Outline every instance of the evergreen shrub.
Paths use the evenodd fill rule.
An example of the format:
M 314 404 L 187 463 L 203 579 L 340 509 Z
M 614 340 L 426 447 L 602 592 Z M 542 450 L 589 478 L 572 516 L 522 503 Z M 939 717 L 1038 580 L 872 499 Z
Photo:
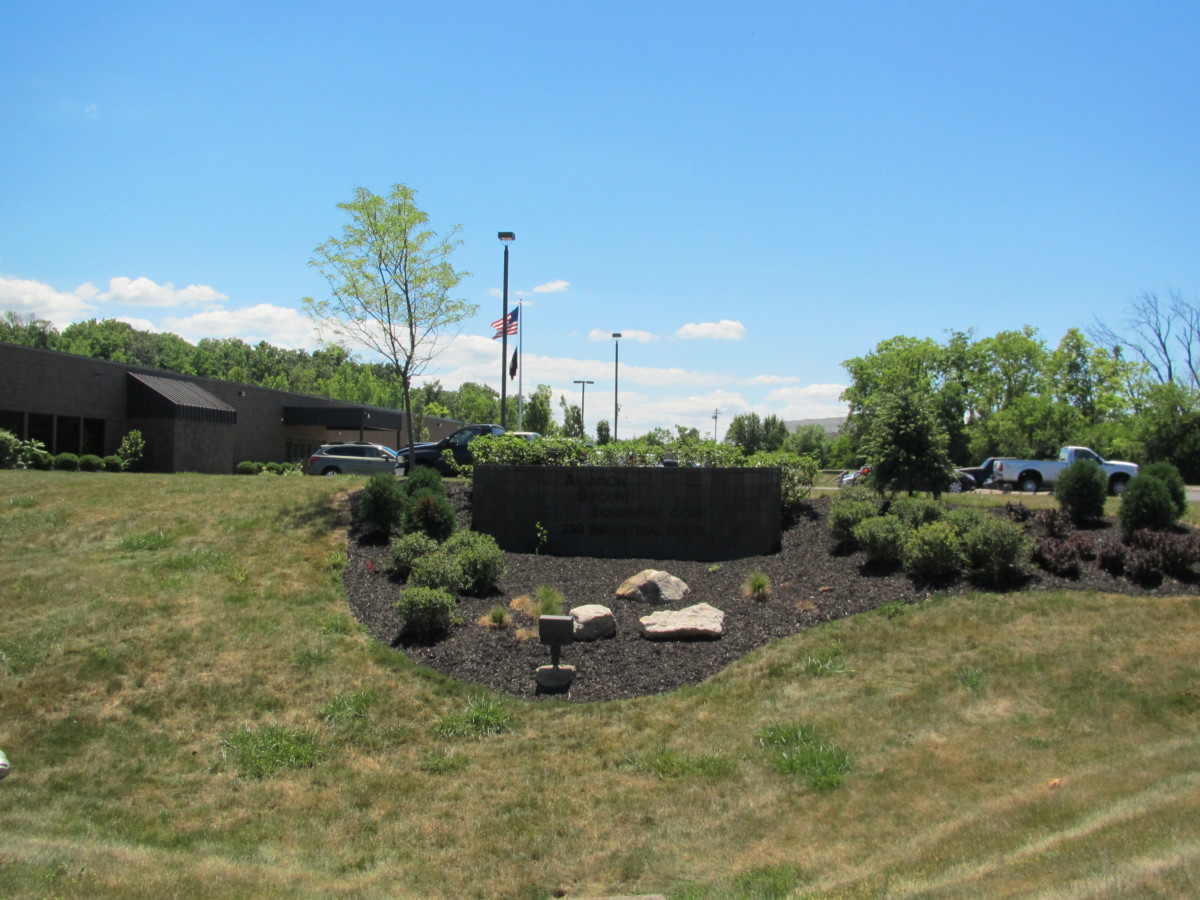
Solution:
M 48 471 L 54 468 L 54 458 L 49 452 L 42 449 L 34 449 L 29 452 L 28 457 L 28 466 L 32 469 L 44 471 Z
M 413 586 L 403 591 L 395 607 L 406 633 L 416 636 L 431 636 L 444 633 L 452 624 L 456 606 L 456 598 L 445 590 L 423 586 Z
M 124 468 L 123 460 L 115 454 L 104 456 L 103 461 L 105 470 L 112 473 L 121 472 Z
M 389 546 L 389 553 L 393 570 L 400 579 L 408 580 L 414 561 L 437 550 L 439 545 L 434 539 L 421 532 L 415 532 L 392 539 Z
M 484 594 L 493 590 L 506 572 L 505 555 L 491 535 L 465 530 L 456 532 L 442 545 L 441 552 L 448 553 L 456 559 L 462 571 L 464 590 L 469 593 Z
M 237 464 L 234 472 L 238 475 L 258 475 L 261 470 L 261 464 L 253 461 L 242 461 Z
M 923 525 L 938 521 L 946 514 L 946 508 L 940 501 L 920 496 L 902 496 L 892 500 L 888 514 L 899 518 L 907 524 L 910 528 L 915 529 Z
M 1139 474 L 1157 478 L 1165 484 L 1172 499 L 1179 517 L 1186 515 L 1188 508 L 1186 485 L 1182 476 L 1179 471 L 1172 463 L 1165 461 L 1159 461 L 1141 467 Z
M 444 494 L 438 494 L 428 489 L 417 490 L 412 497 L 403 514 L 403 528 L 406 533 L 422 532 L 440 542 L 445 541 L 455 531 L 457 524 L 455 512 L 452 505 Z
M 17 436 L 8 430 L 0 429 L 0 468 L 4 469 L 13 468 L 18 465 L 21 442 Z
M 902 560 L 905 569 L 915 580 L 931 582 L 946 579 L 958 574 L 966 563 L 959 537 L 951 526 L 944 522 L 938 521 L 925 524 L 916 529 L 905 543 Z
M 1130 481 L 1122 497 L 1119 515 L 1122 529 L 1127 538 L 1142 529 L 1165 530 L 1173 527 L 1178 514 L 1168 486 L 1161 479 L 1152 475 L 1140 474 Z
M 79 467 L 79 458 L 76 454 L 68 452 L 62 452 L 53 458 L 53 469 L 63 471 L 78 471 Z
M 364 487 L 359 499 L 359 512 L 360 518 L 378 532 L 389 533 L 402 522 L 407 504 L 406 497 L 400 482 L 395 475 L 387 472 L 373 474 Z
M 1059 476 L 1054 490 L 1055 498 L 1074 524 L 1079 525 L 1102 518 L 1107 494 L 1107 479 L 1102 469 L 1094 460 L 1081 459 L 1068 466 Z
M 89 472 L 98 472 L 104 470 L 104 463 L 100 456 L 93 454 L 85 454 L 79 458 L 79 470 Z
M 459 559 L 454 555 L 439 549 L 413 560 L 408 578 L 408 584 L 412 586 L 434 588 L 455 594 L 465 592 L 468 586 L 465 572 Z
M 896 516 L 874 516 L 863 520 L 853 528 L 853 537 L 866 554 L 869 563 L 892 564 L 899 563 L 903 557 L 905 543 L 914 530 L 902 519 Z
M 420 490 L 426 490 L 444 496 L 446 491 L 442 476 L 437 470 L 429 466 L 419 465 L 412 468 L 409 475 L 403 480 L 402 485 L 405 492 L 409 497 L 414 497 Z
M 962 543 L 968 566 L 993 583 L 999 583 L 1020 571 L 1029 553 L 1029 541 L 1022 527 L 1014 522 L 1000 517 L 982 514 L 975 523 L 962 532 Z

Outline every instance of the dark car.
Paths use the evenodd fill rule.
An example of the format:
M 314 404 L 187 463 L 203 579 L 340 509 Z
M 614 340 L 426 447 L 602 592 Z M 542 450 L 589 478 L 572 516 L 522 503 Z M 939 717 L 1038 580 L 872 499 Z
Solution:
M 953 482 L 950 487 L 950 492 L 958 492 L 966 490 L 972 490 L 986 486 L 993 476 L 994 465 L 997 458 L 987 458 L 980 466 L 965 467 L 955 470 L 958 477 L 957 488 Z
M 469 447 L 472 440 L 484 435 L 505 435 L 505 429 L 499 425 L 483 424 L 473 424 L 462 427 L 440 441 L 419 443 L 414 446 L 412 460 L 409 459 L 409 450 L 406 446 L 399 451 L 400 462 L 406 475 L 410 470 L 412 465 L 423 465 L 433 467 L 444 475 L 454 474 L 442 455 L 447 450 L 452 452 L 456 465 L 472 465 L 474 460 Z
M 383 445 L 367 442 L 343 442 L 343 443 L 323 445 L 311 455 L 305 468 L 306 474 L 331 476 L 341 474 L 359 474 L 372 475 L 380 472 L 397 473 L 400 465 L 398 454 L 393 450 Z

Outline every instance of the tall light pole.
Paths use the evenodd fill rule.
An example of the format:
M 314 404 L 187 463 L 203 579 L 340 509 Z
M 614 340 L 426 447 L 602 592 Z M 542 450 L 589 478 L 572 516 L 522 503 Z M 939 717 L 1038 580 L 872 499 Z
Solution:
M 713 410 L 714 411 L 712 418 L 714 422 L 713 439 L 714 443 L 718 440 L 717 436 L 718 426 L 718 417 L 721 411 L 719 408 Z
M 614 414 L 612 439 L 616 443 L 618 432 L 619 405 L 618 398 L 619 374 L 619 341 L 622 336 L 622 333 L 611 333 L 614 340 Z
M 576 380 L 572 383 L 581 384 L 581 423 L 584 433 L 583 437 L 586 437 L 585 401 L 586 399 L 586 386 L 590 384 L 594 384 L 594 381 L 588 380 Z
M 500 423 L 501 427 L 506 427 L 506 395 L 508 355 L 507 350 L 508 322 L 508 284 L 509 262 L 509 245 L 515 238 L 515 234 L 511 232 L 498 232 L 498 239 L 504 244 L 503 267 L 503 313 L 501 321 L 502 339 Z

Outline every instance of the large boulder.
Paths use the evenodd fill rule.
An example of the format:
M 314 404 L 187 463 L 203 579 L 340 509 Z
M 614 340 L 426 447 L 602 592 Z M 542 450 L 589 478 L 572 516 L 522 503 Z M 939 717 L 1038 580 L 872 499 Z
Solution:
M 647 569 L 625 580 L 617 590 L 616 595 L 618 599 L 657 602 L 661 601 L 674 602 L 681 600 L 691 591 L 688 585 L 680 579 L 664 571 Z
M 616 623 L 612 612 L 609 608 L 599 604 L 586 604 L 571 609 L 570 614 L 574 619 L 574 641 L 590 641 L 612 637 L 616 632 Z
M 656 611 L 639 619 L 645 638 L 656 640 L 674 640 L 704 638 L 713 639 L 722 637 L 724 615 L 722 611 L 706 603 L 701 603 L 676 611 Z

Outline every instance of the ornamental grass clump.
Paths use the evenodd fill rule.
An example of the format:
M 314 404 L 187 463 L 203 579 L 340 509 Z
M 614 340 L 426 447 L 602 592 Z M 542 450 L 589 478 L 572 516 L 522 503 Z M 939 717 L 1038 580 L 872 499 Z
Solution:
M 742 589 L 743 596 L 747 599 L 758 601 L 768 600 L 772 592 L 771 582 L 768 576 L 760 571 L 755 571 L 749 575 L 743 584 Z

